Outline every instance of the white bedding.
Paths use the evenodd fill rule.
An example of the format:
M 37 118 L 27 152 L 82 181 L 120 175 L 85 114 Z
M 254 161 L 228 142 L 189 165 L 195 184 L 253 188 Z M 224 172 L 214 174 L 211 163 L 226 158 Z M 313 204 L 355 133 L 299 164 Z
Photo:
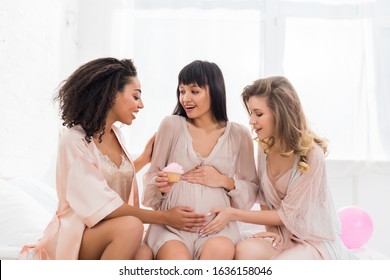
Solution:
M 40 181 L 33 178 L 21 177 L 17 177 L 9 180 L 0 179 L 0 260 L 16 259 L 21 248 L 25 245 L 35 241 L 42 233 L 55 211 L 57 203 L 57 197 L 54 188 Z M 353 250 L 359 259 L 366 260 L 377 260 L 390 259 L 390 257 L 370 248 L 361 248 Z M 255 233 L 264 230 L 263 226 L 240 223 L 240 227 L 244 239 Z
M 56 209 L 57 199 L 55 191 L 52 187 L 32 178 L 22 177 L 18 177 L 8 180 L 0 179 L 0 224 L 1 228 L 0 233 L 0 259 L 16 259 L 21 248 L 25 245 L 34 242 L 40 236 L 47 225 Z
M 17 259 L 17 257 L 20 251 L 20 247 L 8 246 L 4 245 L 0 245 L 0 259 L 3 260 L 13 260 Z

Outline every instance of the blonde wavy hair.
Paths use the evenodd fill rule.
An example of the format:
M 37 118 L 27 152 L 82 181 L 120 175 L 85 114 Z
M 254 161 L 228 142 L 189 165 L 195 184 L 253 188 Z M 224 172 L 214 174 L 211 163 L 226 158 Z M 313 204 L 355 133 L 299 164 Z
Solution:
M 270 77 L 256 80 L 252 84 L 245 87 L 241 97 L 249 114 L 248 101 L 251 96 L 266 97 L 268 106 L 273 113 L 275 120 L 275 131 L 274 136 L 263 140 L 257 139 L 267 155 L 271 150 L 276 150 L 283 156 L 287 157 L 293 154 L 299 155 L 298 168 L 301 172 L 307 172 L 310 168 L 307 161 L 307 155 L 315 142 L 321 147 L 325 155 L 327 155 L 327 143 L 325 139 L 319 137 L 310 129 L 305 117 L 298 95 L 292 85 L 287 78 L 280 76 Z

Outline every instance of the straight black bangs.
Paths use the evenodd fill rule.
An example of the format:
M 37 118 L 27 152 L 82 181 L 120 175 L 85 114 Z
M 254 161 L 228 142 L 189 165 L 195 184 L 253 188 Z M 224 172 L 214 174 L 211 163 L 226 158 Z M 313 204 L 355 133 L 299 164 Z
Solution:
M 199 87 L 203 87 L 207 85 L 208 85 L 207 76 L 204 68 L 201 61 L 195 61 L 195 62 L 188 65 L 183 68 L 180 72 L 178 78 L 178 84 L 181 85 L 188 85 L 196 83 Z

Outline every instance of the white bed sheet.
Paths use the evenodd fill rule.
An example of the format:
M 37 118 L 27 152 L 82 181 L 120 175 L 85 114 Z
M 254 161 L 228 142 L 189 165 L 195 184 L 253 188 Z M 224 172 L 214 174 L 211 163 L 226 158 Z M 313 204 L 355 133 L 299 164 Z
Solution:
M 0 260 L 12 259 L 16 259 L 20 251 L 23 246 L 34 242 L 42 233 L 49 222 L 55 210 L 57 198 L 53 188 L 33 178 L 20 177 L 9 180 L 0 179 L 0 247 Z
M 19 248 L 21 247 L 10 246 L 4 245 L 0 245 L 0 260 L 13 260 L 17 259 L 19 253 L 21 249 Z

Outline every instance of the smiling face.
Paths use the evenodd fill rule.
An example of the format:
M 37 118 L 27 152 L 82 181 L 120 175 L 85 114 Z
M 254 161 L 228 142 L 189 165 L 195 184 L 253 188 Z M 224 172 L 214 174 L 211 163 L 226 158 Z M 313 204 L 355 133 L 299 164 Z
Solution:
M 267 97 L 251 96 L 247 102 L 247 106 L 250 118 L 249 121 L 250 124 L 260 140 L 263 140 L 274 136 L 275 128 L 275 118 L 273 113 L 268 106 Z
M 180 103 L 183 107 L 186 113 L 188 118 L 193 119 L 199 118 L 205 116 L 212 116 L 211 109 L 211 105 L 209 88 L 207 85 L 203 87 L 199 87 L 195 82 L 191 84 L 187 85 L 180 84 L 178 88 L 179 90 L 179 99 Z
M 114 104 L 108 113 L 108 118 L 110 118 L 113 122 L 118 121 L 128 125 L 130 125 L 136 117 L 135 115 L 138 111 L 144 107 L 143 103 L 141 99 L 141 86 L 138 78 L 134 77 L 131 82 L 126 84 L 123 91 L 117 93 Z

